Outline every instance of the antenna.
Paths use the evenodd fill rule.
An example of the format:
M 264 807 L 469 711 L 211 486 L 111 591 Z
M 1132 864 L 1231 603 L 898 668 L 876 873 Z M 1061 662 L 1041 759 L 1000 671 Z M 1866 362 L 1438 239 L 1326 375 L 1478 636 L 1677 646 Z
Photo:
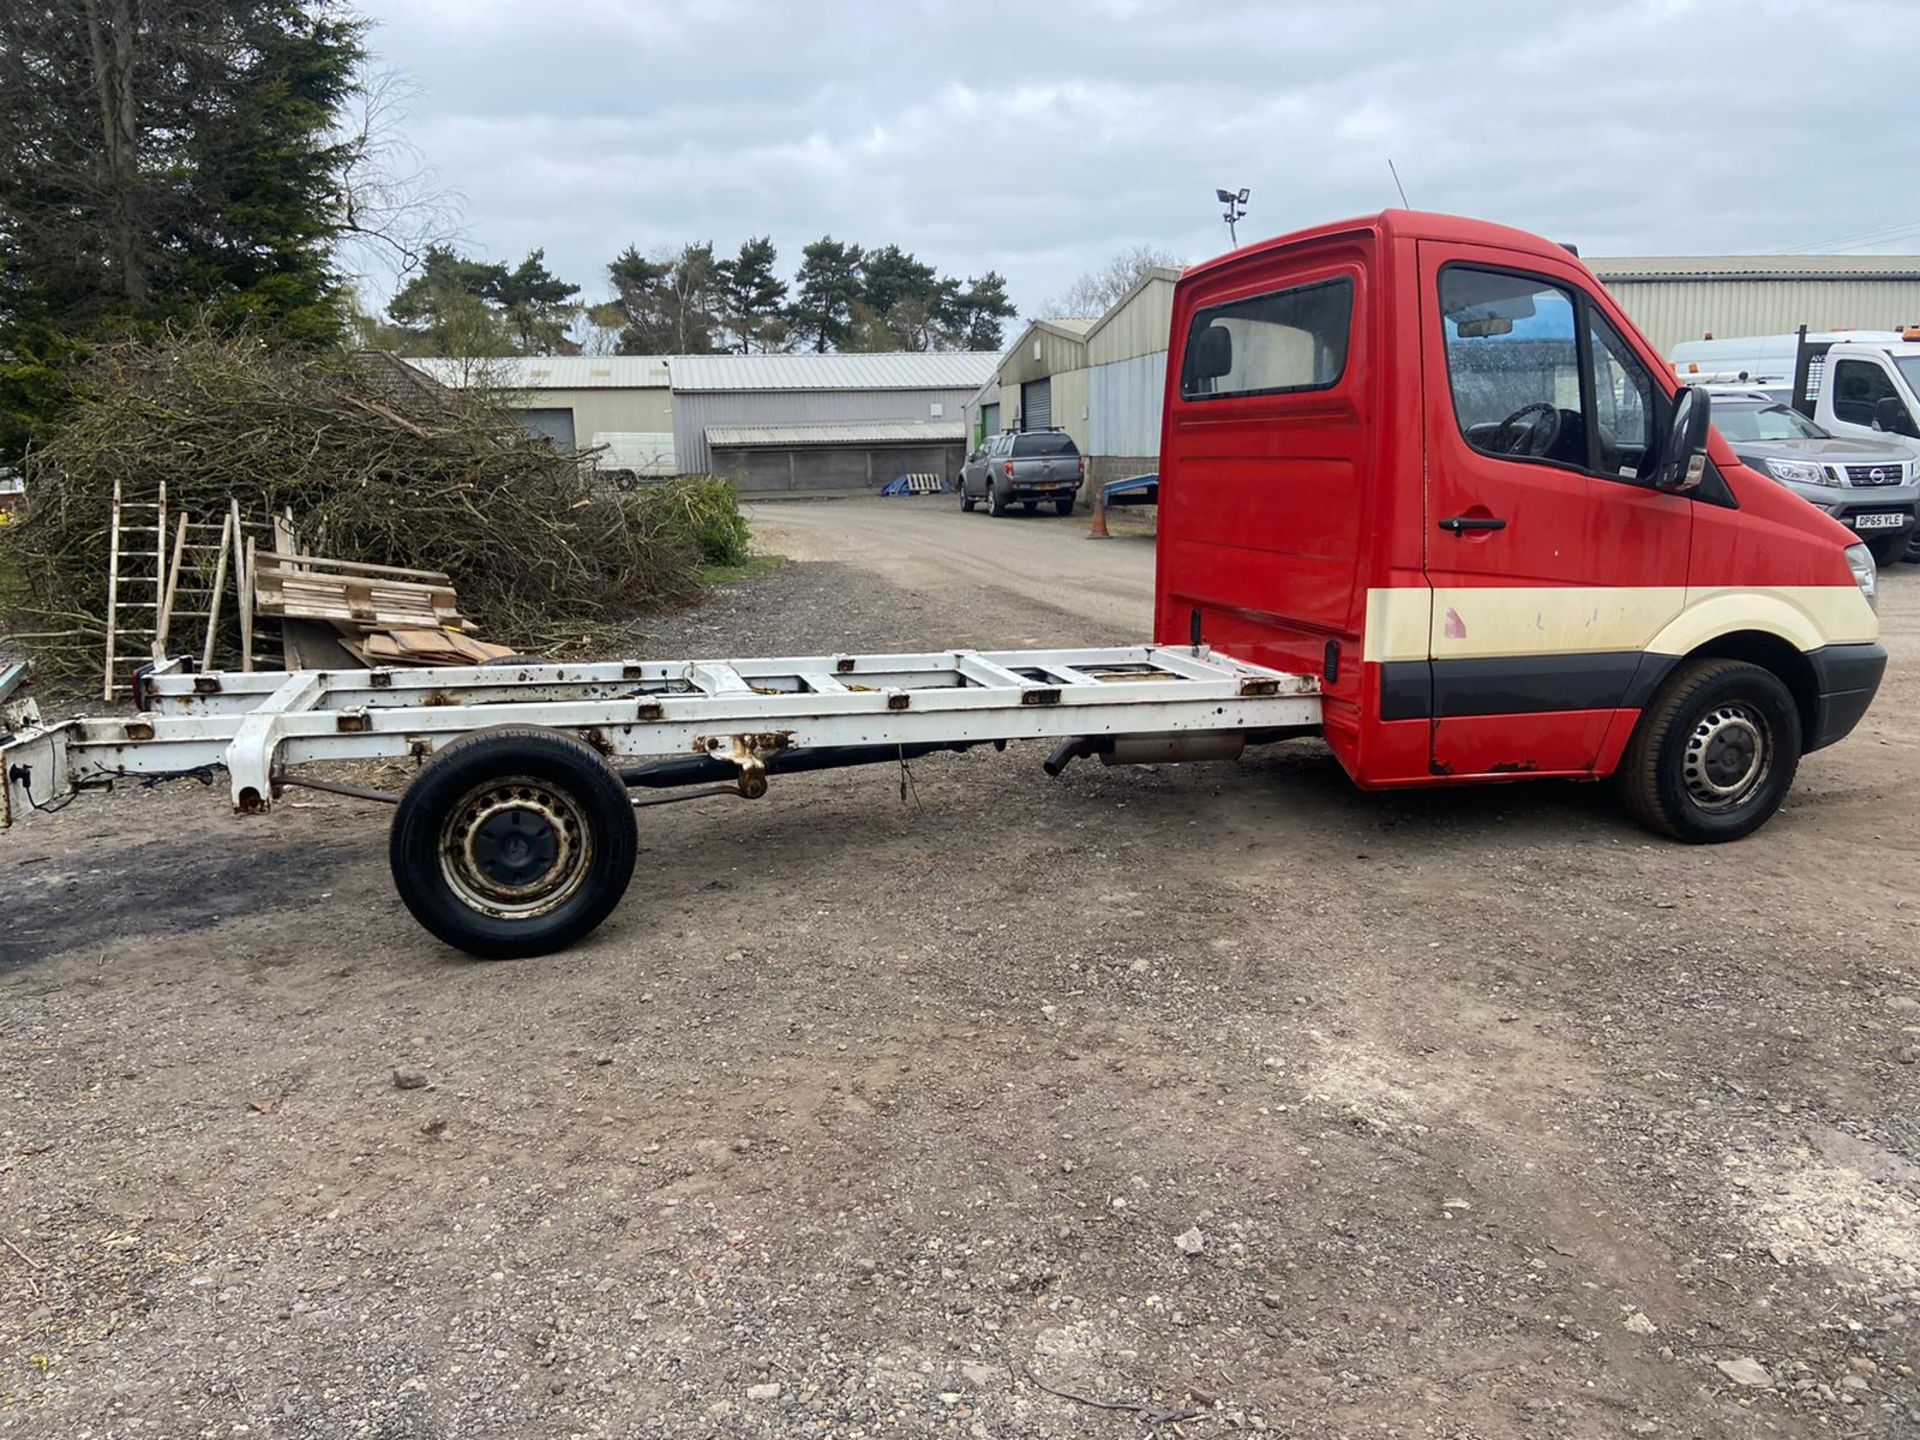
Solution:
M 1403 208 L 1411 209 L 1410 203 L 1407 198 L 1404 188 L 1400 181 L 1392 159 L 1389 156 L 1387 162 L 1393 179 L 1400 196 Z

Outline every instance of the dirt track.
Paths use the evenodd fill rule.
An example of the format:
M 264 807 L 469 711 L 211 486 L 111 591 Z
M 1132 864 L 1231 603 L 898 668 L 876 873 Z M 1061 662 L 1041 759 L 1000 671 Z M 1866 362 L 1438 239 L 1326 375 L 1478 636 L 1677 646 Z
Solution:
M 389 891 L 382 811 L 322 796 L 246 821 L 191 784 L 91 800 L 0 841 L 0 1432 L 25 1435 L 525 1436 L 594 1435 L 1138 1435 L 1142 1417 L 1046 1392 L 1141 1403 L 1194 1435 L 1897 1435 L 1920 1423 L 1920 847 L 1908 816 L 1920 778 L 1920 567 L 1883 577 L 1890 680 L 1857 736 L 1807 761 L 1789 807 L 1755 840 L 1707 852 L 1652 842 L 1591 787 L 1363 797 L 1313 745 L 1282 747 L 1238 765 L 1039 774 L 1035 749 L 916 763 L 904 803 L 895 769 L 777 780 L 769 798 L 645 813 L 641 875 L 616 919 L 576 953 L 526 964 L 476 965 L 426 941 Z M 648 652 L 770 653 L 1135 638 L 1144 622 L 1150 550 L 1079 540 L 1080 518 L 993 521 L 918 501 L 761 508 L 770 547 L 810 557 L 646 629 Z

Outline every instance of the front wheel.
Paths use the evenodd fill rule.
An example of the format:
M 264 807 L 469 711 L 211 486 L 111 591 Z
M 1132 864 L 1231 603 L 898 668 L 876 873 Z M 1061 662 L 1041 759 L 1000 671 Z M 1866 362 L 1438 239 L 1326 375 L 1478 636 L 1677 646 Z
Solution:
M 1686 843 L 1716 843 L 1743 838 L 1763 825 L 1781 805 L 1793 781 L 1801 751 L 1801 717 L 1793 695 L 1774 673 L 1756 665 L 1732 660 L 1702 660 L 1681 665 L 1643 713 L 1615 776 L 1625 805 L 1644 825 Z
M 1865 542 L 1877 566 L 1884 567 L 1894 564 L 1907 555 L 1912 542 L 1907 534 L 1875 536 Z
M 615 908 L 629 883 L 636 858 L 637 832 L 631 803 L 621 780 L 591 748 L 569 735 L 533 727 L 498 727 L 461 737 L 444 747 L 402 795 L 390 833 L 390 866 L 399 895 L 419 924 L 445 943 L 484 959 L 523 958 L 562 950 L 592 932 Z
M 959 485 L 962 512 L 971 513 L 975 508 L 975 499 L 967 491 L 963 476 Z

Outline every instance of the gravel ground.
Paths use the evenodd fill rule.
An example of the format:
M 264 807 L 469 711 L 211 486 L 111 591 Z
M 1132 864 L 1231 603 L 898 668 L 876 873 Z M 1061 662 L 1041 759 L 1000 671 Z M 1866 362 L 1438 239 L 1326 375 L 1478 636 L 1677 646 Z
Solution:
M 1602 789 L 1552 785 L 1382 797 L 1357 794 L 1319 746 L 1295 743 L 1232 765 L 1038 774 L 1038 748 L 933 759 L 896 767 L 777 779 L 763 802 L 714 801 L 643 813 L 641 867 L 626 904 L 593 940 L 567 955 L 514 964 L 474 964 L 428 941 L 390 893 L 380 811 L 323 795 L 244 821 L 199 786 L 123 791 L 26 825 L 0 843 L 0 1433 L 41 1436 L 1129 1436 L 1231 1436 L 1897 1436 L 1920 1424 L 1920 902 L 1903 800 L 1920 776 L 1912 654 L 1920 632 L 1920 570 L 1889 575 L 1884 612 L 1899 669 L 1858 737 L 1808 762 L 1788 809 L 1754 841 L 1707 851 L 1657 844 L 1621 818 Z M 643 629 L 648 653 L 778 653 L 1134 637 L 976 582 L 900 584 L 861 562 L 791 564 Z M 999 533 L 953 520 L 956 553 Z

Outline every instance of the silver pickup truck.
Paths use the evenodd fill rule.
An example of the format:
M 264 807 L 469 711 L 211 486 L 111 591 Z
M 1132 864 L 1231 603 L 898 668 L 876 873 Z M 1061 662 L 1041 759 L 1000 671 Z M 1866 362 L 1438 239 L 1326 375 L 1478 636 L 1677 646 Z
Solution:
M 1712 386 L 1712 422 L 1744 464 L 1771 477 L 1854 531 L 1882 566 L 1904 557 L 1914 535 L 1920 490 L 1911 449 L 1894 441 L 1832 434 L 1785 403 L 1758 389 Z
M 1051 502 L 1062 517 L 1071 513 L 1087 467 L 1071 436 L 1060 429 L 1002 433 L 991 437 L 970 456 L 960 473 L 958 485 L 963 510 L 971 512 L 984 499 L 991 515 L 1002 516 L 1016 501 L 1031 513 L 1041 501 Z

